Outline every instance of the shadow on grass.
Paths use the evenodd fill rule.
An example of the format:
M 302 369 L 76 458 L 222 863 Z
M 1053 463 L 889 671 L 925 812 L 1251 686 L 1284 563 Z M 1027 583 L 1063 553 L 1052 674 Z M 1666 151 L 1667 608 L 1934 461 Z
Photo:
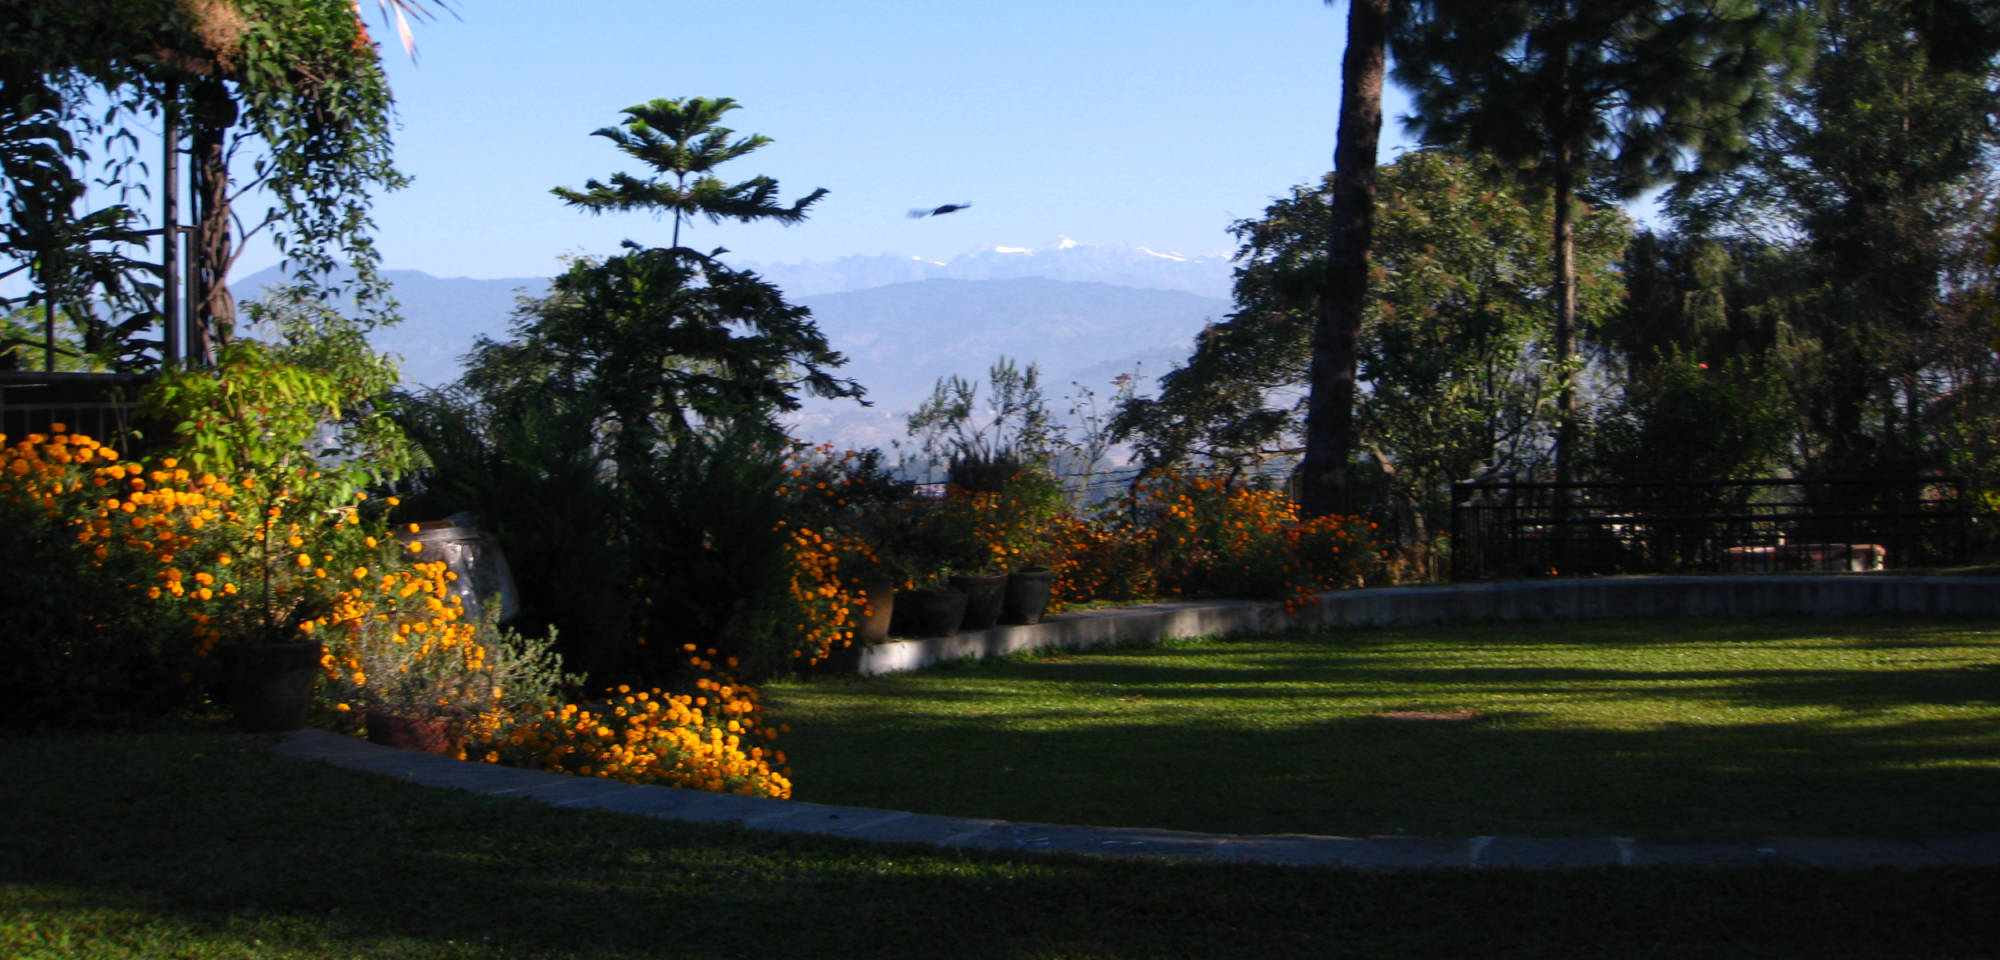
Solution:
M 0 946 L 8 956 L 732 957 L 767 956 L 1325 956 L 1333 944 L 1346 954 L 1423 957 L 1637 955 L 1864 956 L 1977 954 L 1990 948 L 1997 926 L 1986 900 L 1996 871 L 1621 870 L 1367 874 L 1330 870 L 959 854 L 682 825 L 420 788 L 374 776 L 278 758 L 203 736 L 0 741 L 0 759 L 10 770 L 0 797 Z
M 801 799 L 1004 819 L 1244 833 L 1616 835 L 1901 834 L 1986 831 L 2000 821 L 2000 664 L 1977 659 L 1996 649 L 1988 621 L 1917 625 L 1852 617 L 1841 636 L 1826 622 L 1748 621 L 1691 625 L 1681 645 L 1658 645 L 1642 659 L 1575 642 L 1564 629 L 1470 645 L 1459 639 L 1473 628 L 1340 634 L 1323 647 L 1282 638 L 1088 655 L 1026 657 L 854 685 L 782 690 L 773 702 L 797 730 L 791 742 Z M 1397 722 L 1379 714 L 1470 711 L 1463 721 Z M 1634 625 L 1599 624 L 1587 633 L 1625 644 Z M 1903 650 L 1934 654 L 1892 664 L 1878 655 Z
M 1001 819 L 1241 833 L 1297 832 L 1336 835 L 1617 835 L 1678 836 L 1915 834 L 1989 831 L 2000 819 L 2000 724 L 1987 720 L 1935 720 L 1869 728 L 1822 720 L 1625 730 L 1523 726 L 1518 715 L 1500 714 L 1459 722 L 1409 722 L 1366 716 L 1265 729 L 1134 717 L 1129 722 L 1043 729 L 1000 728 L 975 722 L 862 724 L 835 739 L 811 738 L 796 744 L 801 799 Z M 848 747 L 859 752 L 840 765 L 814 761 Z

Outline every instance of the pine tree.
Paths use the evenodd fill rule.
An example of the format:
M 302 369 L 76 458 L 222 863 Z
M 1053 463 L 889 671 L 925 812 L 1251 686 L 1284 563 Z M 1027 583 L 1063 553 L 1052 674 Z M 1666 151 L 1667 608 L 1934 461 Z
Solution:
M 1305 451 L 1301 469 L 1301 504 L 1307 515 L 1323 515 L 1354 510 L 1349 471 L 1355 447 L 1354 417 L 1358 342 L 1368 290 L 1368 260 L 1373 237 L 1382 87 L 1385 73 L 1385 36 L 1390 0 L 1350 0 L 1332 190 L 1333 229 L 1328 240 L 1326 263 L 1327 278 L 1313 335 Z
M 1993 57 L 2000 52 L 2000 16 L 1989 3 L 1897 0 L 1824 0 L 1814 6 L 1819 49 L 1811 72 L 1752 133 L 1753 159 L 1722 176 L 1682 184 L 1668 206 L 1685 230 L 1763 246 L 1784 259 L 1791 283 L 1767 291 L 1767 302 L 1795 344 L 1792 377 L 1800 419 L 1808 434 L 1803 466 L 1811 472 L 1847 475 L 1918 468 L 1936 429 L 1924 417 L 1939 378 L 1929 370 L 1942 337 L 1955 261 L 1990 221 L 1979 194 L 1990 191 L 1991 151 L 2000 141 L 1989 118 L 2000 114 Z
M 1709 168 L 1735 162 L 1745 147 L 1747 125 L 1770 105 L 1773 88 L 1796 68 L 1809 49 L 1803 19 L 1751 0 L 1411 0 L 1397 7 L 1389 33 L 1397 80 L 1415 92 L 1416 114 L 1406 124 L 1427 143 L 1483 152 L 1538 179 L 1554 193 L 1555 354 L 1563 380 L 1558 399 L 1557 479 L 1568 480 L 1575 429 L 1575 393 L 1570 371 L 1576 352 L 1574 237 L 1575 203 L 1579 195 L 1628 196 L 1675 175 L 1684 157 Z

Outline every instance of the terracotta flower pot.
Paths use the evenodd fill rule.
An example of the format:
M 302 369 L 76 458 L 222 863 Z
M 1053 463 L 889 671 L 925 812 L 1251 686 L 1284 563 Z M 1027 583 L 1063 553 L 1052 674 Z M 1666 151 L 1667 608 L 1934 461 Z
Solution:
M 448 755 L 457 753 L 463 743 L 460 725 L 446 718 L 404 716 L 389 712 L 371 710 L 366 713 L 367 738 L 371 743 L 434 754 Z
M 951 588 L 965 593 L 967 597 L 966 611 L 960 627 L 964 630 L 981 630 L 990 629 L 998 623 L 1005 597 L 1007 574 L 986 576 L 957 575 L 950 578 Z
M 1011 625 L 1034 624 L 1040 622 L 1049 605 L 1054 571 L 1016 571 L 1008 575 L 1000 621 Z

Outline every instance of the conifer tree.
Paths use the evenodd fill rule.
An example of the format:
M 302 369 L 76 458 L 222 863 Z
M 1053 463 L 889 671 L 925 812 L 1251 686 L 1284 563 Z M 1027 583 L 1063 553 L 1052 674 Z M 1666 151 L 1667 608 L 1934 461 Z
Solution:
M 1349 470 L 1355 447 L 1355 416 L 1358 341 L 1368 292 L 1368 260 L 1373 239 L 1377 157 L 1385 65 L 1385 34 L 1391 0 L 1349 0 L 1346 50 L 1343 58 L 1341 105 L 1336 137 L 1335 168 L 1331 181 L 1333 227 L 1326 250 L 1326 286 L 1322 294 L 1312 340 L 1311 369 L 1304 456 L 1301 466 L 1301 504 L 1308 515 L 1317 516 L 1354 510 Z
M 770 220 L 789 225 L 805 220 L 807 209 L 828 193 L 823 187 L 785 207 L 778 199 L 779 183 L 763 174 L 731 185 L 712 172 L 720 164 L 740 158 L 770 143 L 770 138 L 754 134 L 731 141 L 734 130 L 719 125 L 720 117 L 739 106 L 732 98 L 696 98 L 656 99 L 624 109 L 627 118 L 622 127 L 604 127 L 592 134 L 612 141 L 622 152 L 652 168 L 651 176 L 637 176 L 622 172 L 611 175 L 608 183 L 591 178 L 582 191 L 558 186 L 551 191 L 569 204 L 596 214 L 611 211 L 648 210 L 673 216 L 672 247 L 679 247 L 682 224 L 699 216 L 714 224 L 726 219 L 748 222 Z
M 1745 146 L 1747 125 L 1770 105 L 1773 91 L 1810 52 L 1804 19 L 1755 0 L 1407 0 L 1395 8 L 1389 33 L 1397 80 L 1415 92 L 1416 114 L 1405 123 L 1427 143 L 1483 152 L 1543 182 L 1554 194 L 1555 360 L 1566 368 L 1576 355 L 1574 224 L 1577 197 L 1627 197 L 1676 174 L 1687 157 L 1708 168 L 1736 162 Z M 1557 479 L 1568 481 L 1576 423 L 1574 383 L 1566 369 L 1558 400 Z
M 649 473 L 657 456 L 702 428 L 731 425 L 776 436 L 775 415 L 798 408 L 801 393 L 828 398 L 860 398 L 861 387 L 830 372 L 845 362 L 813 322 L 809 309 L 788 303 L 780 290 L 755 273 L 726 266 L 718 257 L 679 245 L 679 226 L 688 219 L 799 222 L 826 190 L 817 190 L 787 207 L 777 203 L 778 182 L 762 175 L 730 186 L 712 171 L 771 142 L 760 134 L 737 138 L 716 120 L 737 106 L 730 98 L 657 99 L 626 109 L 626 124 L 594 131 L 652 169 L 652 177 L 615 173 L 606 183 L 591 179 L 581 191 L 555 187 L 555 195 L 590 212 L 648 210 L 675 218 L 674 244 L 652 248 L 628 240 L 616 256 L 578 259 L 552 282 L 549 296 L 525 303 L 514 324 L 515 340 L 479 343 L 467 381 L 510 410 L 557 398 L 597 408 L 596 425 L 623 482 Z

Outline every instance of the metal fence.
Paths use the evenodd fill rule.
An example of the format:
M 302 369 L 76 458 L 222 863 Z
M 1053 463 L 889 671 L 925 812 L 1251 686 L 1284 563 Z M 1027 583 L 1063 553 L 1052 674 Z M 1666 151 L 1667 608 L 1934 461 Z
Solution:
M 1887 479 L 1698 481 L 1648 484 L 1612 483 L 1487 482 L 1454 484 L 1451 541 L 1453 580 L 1636 573 L 1759 572 L 1796 570 L 1859 571 L 1934 565 L 1962 560 L 1970 550 L 1970 513 L 1963 477 L 1919 477 Z
M 13 443 L 32 433 L 47 433 L 53 423 L 63 423 L 69 432 L 85 434 L 131 453 L 135 445 L 135 397 L 149 377 L 137 374 L 36 372 L 0 371 L 0 431 Z

